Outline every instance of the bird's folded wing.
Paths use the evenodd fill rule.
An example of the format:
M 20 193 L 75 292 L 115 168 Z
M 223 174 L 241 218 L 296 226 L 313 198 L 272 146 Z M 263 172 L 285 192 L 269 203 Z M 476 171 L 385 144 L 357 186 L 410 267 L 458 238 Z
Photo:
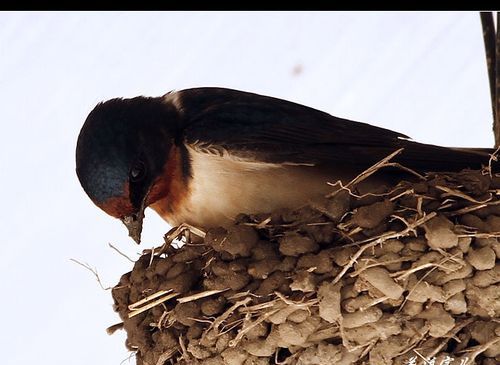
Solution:
M 478 167 L 488 161 L 489 149 L 456 149 L 423 144 L 410 141 L 406 135 L 367 124 L 335 117 L 320 111 L 284 100 L 222 88 L 200 88 L 184 90 L 179 94 L 184 114 L 184 125 L 186 142 L 210 152 L 226 153 L 238 157 L 274 163 L 321 164 L 346 164 L 363 167 L 374 164 L 399 148 L 404 148 L 403 153 L 398 157 L 398 161 L 410 167 L 425 170 L 453 170 L 468 167 Z

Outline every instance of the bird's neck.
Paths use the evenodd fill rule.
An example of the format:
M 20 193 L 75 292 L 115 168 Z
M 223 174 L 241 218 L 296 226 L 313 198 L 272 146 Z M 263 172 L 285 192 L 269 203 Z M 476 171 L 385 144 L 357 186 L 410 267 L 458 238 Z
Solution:
M 188 182 L 188 172 L 186 156 L 183 148 L 176 145 L 172 145 L 162 171 L 153 183 L 148 194 L 146 205 L 153 209 L 170 223 L 169 217 L 173 215 L 179 208 L 187 198 L 188 192 L 187 186 Z

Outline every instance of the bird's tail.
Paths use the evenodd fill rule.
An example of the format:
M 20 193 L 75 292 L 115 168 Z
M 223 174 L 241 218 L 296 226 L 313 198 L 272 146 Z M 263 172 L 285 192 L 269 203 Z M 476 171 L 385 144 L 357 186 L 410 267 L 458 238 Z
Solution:
M 410 141 L 406 141 L 401 147 L 405 149 L 398 155 L 393 160 L 406 167 L 424 172 L 446 172 L 459 171 L 465 169 L 481 169 L 488 166 L 498 170 L 498 165 L 494 156 L 496 150 L 488 148 L 451 148 L 425 144 Z

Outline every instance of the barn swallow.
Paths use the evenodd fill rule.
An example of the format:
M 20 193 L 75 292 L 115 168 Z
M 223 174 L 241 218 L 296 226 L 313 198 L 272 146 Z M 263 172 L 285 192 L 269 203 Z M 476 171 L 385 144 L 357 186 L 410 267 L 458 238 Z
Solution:
M 132 238 L 139 244 L 145 208 L 150 207 L 173 226 L 183 223 L 205 228 L 224 225 L 241 212 L 250 213 L 268 212 L 285 207 L 293 208 L 332 191 L 327 181 L 348 181 L 362 171 L 400 148 L 405 148 L 395 161 L 418 171 L 456 171 L 466 168 L 479 168 L 488 163 L 492 149 L 450 148 L 418 143 L 399 133 L 367 124 L 339 118 L 312 108 L 276 98 L 223 88 L 194 88 L 170 92 L 161 97 L 116 98 L 98 104 L 89 114 L 79 134 L 76 150 L 76 171 L 82 187 L 94 203 L 108 214 L 121 220 L 127 227 Z

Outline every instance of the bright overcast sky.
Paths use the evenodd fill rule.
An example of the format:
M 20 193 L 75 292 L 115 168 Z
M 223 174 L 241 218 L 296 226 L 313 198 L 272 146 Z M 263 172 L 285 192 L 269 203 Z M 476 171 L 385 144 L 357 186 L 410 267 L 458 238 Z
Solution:
M 284 98 L 323 110 L 337 116 L 370 123 L 400 131 L 419 141 L 444 145 L 488 147 L 492 145 L 490 101 L 480 21 L 478 13 L 398 13 L 328 13 L 280 12 L 264 13 L 200 12 L 0 13 L 0 121 L 2 128 L 0 147 L 1 194 L 4 208 L 1 214 L 2 246 L 0 270 L 3 365 L 40 364 L 62 365 L 119 364 L 129 356 L 124 346 L 124 333 L 107 336 L 104 329 L 120 320 L 112 309 L 111 293 L 100 289 L 90 272 L 70 261 L 72 257 L 96 267 L 105 286 L 114 285 L 132 264 L 107 246 L 110 242 L 133 257 L 141 250 L 160 243 L 168 226 L 151 212 L 147 213 L 143 247 L 137 247 L 127 236 L 125 227 L 96 208 L 81 189 L 74 171 L 74 151 L 78 132 L 88 113 L 97 102 L 117 96 L 160 95 L 172 89 L 202 86 L 224 86 Z

